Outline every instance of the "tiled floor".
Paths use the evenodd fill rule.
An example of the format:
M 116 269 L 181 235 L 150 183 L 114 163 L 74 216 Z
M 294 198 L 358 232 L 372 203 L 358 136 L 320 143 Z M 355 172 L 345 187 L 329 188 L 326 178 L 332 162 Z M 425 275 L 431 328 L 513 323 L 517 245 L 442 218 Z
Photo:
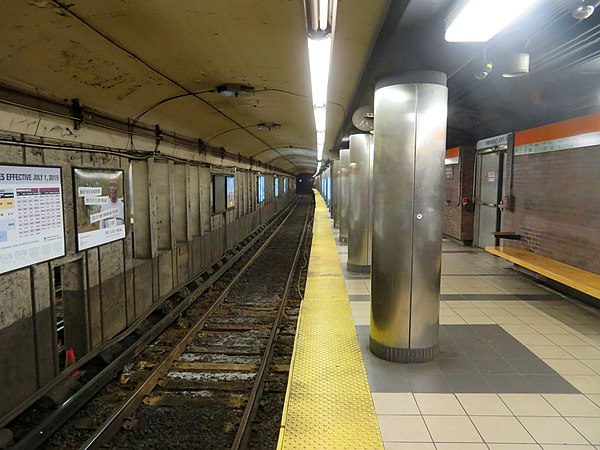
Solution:
M 600 449 L 600 313 L 570 300 L 514 271 L 511 264 L 477 249 L 465 248 L 450 242 L 443 242 L 440 321 L 440 357 L 432 363 L 410 365 L 390 363 L 374 357 L 368 350 L 370 280 L 368 276 L 346 272 L 347 246 L 338 244 L 338 250 L 382 434 L 387 450 L 539 450 Z

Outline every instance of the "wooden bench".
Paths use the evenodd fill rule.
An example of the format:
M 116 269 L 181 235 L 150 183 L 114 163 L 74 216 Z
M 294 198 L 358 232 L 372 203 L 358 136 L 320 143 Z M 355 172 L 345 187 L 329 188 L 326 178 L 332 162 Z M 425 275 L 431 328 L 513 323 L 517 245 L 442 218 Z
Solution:
M 593 297 L 600 299 L 600 275 L 595 274 L 554 260 L 546 257 L 535 254 L 523 249 L 511 247 L 497 247 L 489 246 L 484 249 L 490 253 L 512 262 L 515 264 L 572 288 Z
M 519 240 L 521 240 L 521 235 L 516 233 L 512 231 L 501 231 L 497 232 L 493 232 L 492 234 L 496 237 L 500 239 Z

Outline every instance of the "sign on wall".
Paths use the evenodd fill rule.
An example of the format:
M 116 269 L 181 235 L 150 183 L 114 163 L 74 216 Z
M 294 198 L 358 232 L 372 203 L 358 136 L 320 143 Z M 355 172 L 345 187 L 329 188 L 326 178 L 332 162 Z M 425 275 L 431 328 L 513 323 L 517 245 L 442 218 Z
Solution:
M 73 178 L 76 215 L 77 241 L 77 249 L 80 251 L 124 238 L 126 234 L 125 221 L 125 213 L 123 179 L 123 170 L 88 169 L 73 168 Z
M 65 253 L 64 225 L 61 180 L 61 169 L 56 167 L 21 166 L 0 165 L 0 274 L 66 255 Z
M 258 203 L 261 203 L 265 201 L 266 196 L 265 181 L 265 177 L 259 175 L 258 178 L 257 182 L 258 186 L 257 191 L 257 199 Z

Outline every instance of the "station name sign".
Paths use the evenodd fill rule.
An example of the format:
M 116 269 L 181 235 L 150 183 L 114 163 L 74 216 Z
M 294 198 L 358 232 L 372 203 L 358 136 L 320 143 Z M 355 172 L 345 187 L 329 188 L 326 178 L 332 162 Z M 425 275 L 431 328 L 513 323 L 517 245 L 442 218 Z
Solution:
M 511 134 L 504 134 L 484 139 L 477 142 L 476 149 L 478 150 L 496 147 L 508 147 L 508 139 Z

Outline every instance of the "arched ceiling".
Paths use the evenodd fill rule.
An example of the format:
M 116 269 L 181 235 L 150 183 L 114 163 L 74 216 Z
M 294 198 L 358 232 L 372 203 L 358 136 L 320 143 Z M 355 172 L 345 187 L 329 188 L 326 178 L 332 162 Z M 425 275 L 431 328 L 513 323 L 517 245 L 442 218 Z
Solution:
M 78 99 L 84 107 L 160 127 L 231 152 L 256 159 L 295 173 L 315 171 L 316 165 L 316 138 L 312 108 L 304 5 L 302 0 L 143 0 L 74 0 L 67 2 L 48 0 L 3 1 L 1 14 L 7 19 L 0 29 L 0 73 L 6 82 L 24 84 L 41 93 L 64 99 Z M 339 2 L 332 74 L 337 77 L 331 88 L 326 147 L 332 147 L 354 93 L 390 0 L 345 0 Z M 252 85 L 254 93 L 247 96 L 222 96 L 214 88 L 225 84 Z M 279 128 L 263 129 L 259 123 L 277 123 Z
M 2 2 L 3 25 L 0 29 L 0 82 L 9 85 L 27 86 L 34 92 L 64 99 L 78 99 L 84 107 L 160 128 L 296 173 L 313 172 L 316 167 L 316 138 L 312 111 L 304 0 L 70 0 L 24 0 Z M 392 72 L 415 69 L 440 70 L 448 75 L 449 99 L 448 146 L 471 144 L 477 139 L 600 110 L 600 11 L 579 22 L 569 12 L 581 0 L 540 0 L 529 14 L 483 45 L 444 42 L 444 21 L 456 0 L 339 0 L 330 77 L 325 154 L 340 147 L 343 137 L 356 132 L 349 119 L 358 106 L 373 104 L 373 86 L 377 78 Z M 506 79 L 501 76 L 506 57 L 519 50 L 531 53 L 530 75 L 519 79 Z M 250 95 L 221 96 L 215 88 L 227 84 L 249 85 L 254 89 Z M 476 80 L 474 74 L 485 53 L 494 63 L 494 69 L 485 80 Z M 258 124 L 279 124 L 265 127 Z

